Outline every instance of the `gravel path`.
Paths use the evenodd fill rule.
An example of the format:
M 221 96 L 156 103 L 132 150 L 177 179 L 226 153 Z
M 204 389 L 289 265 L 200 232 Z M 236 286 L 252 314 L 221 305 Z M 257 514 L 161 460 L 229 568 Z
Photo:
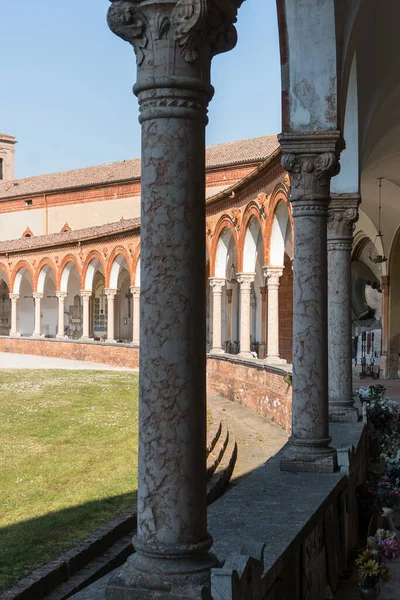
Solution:
M 80 370 L 99 370 L 122 371 L 128 371 L 137 372 L 139 369 L 132 369 L 125 367 L 115 367 L 100 363 L 63 359 L 33 355 L 0 352 L 0 369 L 57 369 Z

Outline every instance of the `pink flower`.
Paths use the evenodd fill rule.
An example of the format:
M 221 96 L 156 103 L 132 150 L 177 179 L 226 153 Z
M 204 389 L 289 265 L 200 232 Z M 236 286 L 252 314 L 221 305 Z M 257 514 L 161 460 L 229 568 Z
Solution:
M 386 558 L 391 560 L 397 558 L 400 554 L 400 549 L 397 540 L 392 538 L 386 538 L 381 540 L 380 545 L 382 553 Z

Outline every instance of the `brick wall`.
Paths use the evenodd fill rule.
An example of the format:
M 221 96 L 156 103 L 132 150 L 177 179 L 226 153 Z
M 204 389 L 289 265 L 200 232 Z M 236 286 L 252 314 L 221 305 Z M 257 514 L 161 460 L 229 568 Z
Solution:
M 87 343 L 69 340 L 28 339 L 19 338 L 0 337 L 0 352 L 5 352 L 27 354 L 92 362 L 102 363 L 114 366 L 137 368 L 139 367 L 139 348 L 133 346 L 118 344 L 110 344 L 91 342 Z
M 293 273 L 291 260 L 286 253 L 285 255 L 284 268 L 283 273 L 280 279 L 279 294 L 279 348 L 280 356 L 290 362 L 292 362 L 292 328 L 293 324 L 292 320 L 293 312 Z
M 217 394 L 254 410 L 279 425 L 287 432 L 291 432 L 292 402 L 292 388 L 282 379 L 287 372 L 255 361 L 246 361 L 235 357 L 222 356 L 218 357 L 208 357 L 207 364 L 207 394 Z

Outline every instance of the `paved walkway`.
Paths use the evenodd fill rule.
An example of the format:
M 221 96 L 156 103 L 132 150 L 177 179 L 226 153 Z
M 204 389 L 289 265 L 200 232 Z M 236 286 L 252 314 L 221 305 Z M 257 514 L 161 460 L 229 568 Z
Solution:
M 9 353 L 0 352 L 0 369 L 57 369 L 80 370 L 100 370 L 123 371 L 128 371 L 137 372 L 139 369 L 132 369 L 125 367 L 115 367 L 100 363 L 94 363 L 90 362 L 56 358 L 25 354 Z

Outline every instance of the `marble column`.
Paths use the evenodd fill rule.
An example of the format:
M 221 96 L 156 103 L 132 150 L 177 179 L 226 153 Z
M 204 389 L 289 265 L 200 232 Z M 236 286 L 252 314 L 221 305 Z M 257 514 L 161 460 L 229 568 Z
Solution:
M 268 307 L 267 298 L 267 286 L 260 287 L 261 303 L 261 335 L 259 351 L 259 358 L 262 359 L 266 358 L 266 352 L 267 330 L 267 305 Z
M 286 360 L 280 358 L 279 353 L 279 280 L 283 273 L 283 266 L 276 266 L 272 265 L 263 268 L 264 274 L 267 280 L 268 298 L 268 341 L 266 362 L 270 364 L 285 364 Z
M 237 273 L 237 280 L 240 285 L 240 351 L 239 356 L 243 358 L 254 358 L 250 350 L 251 313 L 251 287 L 254 281 L 255 273 Z
M 386 275 L 381 276 L 382 300 L 382 352 L 380 364 L 381 370 L 381 376 L 386 377 L 388 376 L 389 341 L 389 315 L 390 283 L 390 276 Z
M 65 328 L 65 299 L 67 296 L 67 292 L 60 291 L 56 291 L 56 295 L 58 299 L 58 332 L 56 338 L 60 339 L 64 339 L 68 337 L 64 332 Z
M 132 345 L 140 345 L 140 287 L 132 286 L 130 290 L 133 296 L 133 330 Z
M 43 293 L 39 292 L 33 292 L 32 295 L 34 299 L 35 309 L 34 327 L 34 331 L 32 337 L 43 337 L 41 330 L 41 301 L 44 295 Z
M 227 299 L 226 306 L 226 340 L 232 343 L 232 296 L 233 292 L 232 288 L 227 288 L 226 291 L 226 301 Z
M 107 298 L 107 343 L 115 343 L 114 323 L 115 301 L 115 297 L 117 293 L 117 289 L 108 288 L 104 290 Z
M 358 411 L 354 406 L 352 384 L 352 320 L 351 297 L 351 257 L 353 234 L 353 226 L 358 218 L 359 195 L 336 195 L 331 198 L 328 213 L 327 247 L 328 251 L 328 330 L 329 412 L 331 421 L 358 421 Z
M 92 290 L 81 290 L 81 296 L 83 301 L 82 328 L 82 336 L 80 339 L 83 341 L 87 341 L 90 339 L 89 326 L 89 313 L 90 315 L 89 307 L 90 299 L 92 296 Z
M 17 315 L 19 294 L 17 293 L 10 293 L 9 296 L 11 300 L 11 322 L 10 337 L 20 337 L 20 334 L 18 333 L 17 320 Z
M 223 354 L 224 352 L 222 345 L 222 295 L 223 287 L 226 282 L 225 278 L 213 277 L 209 279 L 213 297 L 213 332 L 212 349 L 210 350 L 210 354 Z
M 206 437 L 206 337 L 205 208 L 204 197 L 205 175 L 205 128 L 207 121 L 207 106 L 213 92 L 210 82 L 211 57 L 235 46 L 237 36 L 233 25 L 240 0 L 211 0 L 207 2 L 188 2 L 179 0 L 114 0 L 109 11 L 108 22 L 113 32 L 134 46 L 137 62 L 137 82 L 133 89 L 139 100 L 142 130 L 141 269 L 140 330 L 138 509 L 137 533 L 132 542 L 136 551 L 123 567 L 108 582 L 106 596 L 108 600 L 199 599 L 210 593 L 210 569 L 215 563 L 215 557 L 209 552 L 212 542 L 207 530 Z
M 293 300 L 293 372 L 292 395 L 292 434 L 281 458 L 281 469 L 292 471 L 334 472 L 337 467 L 337 453 L 330 445 L 328 396 L 327 297 L 327 214 L 330 197 L 330 180 L 339 170 L 338 160 L 341 141 L 339 132 L 327 131 L 311 135 L 286 133 L 280 136 L 282 151 L 282 166 L 291 176 L 291 199 L 293 210 L 294 223 Z

